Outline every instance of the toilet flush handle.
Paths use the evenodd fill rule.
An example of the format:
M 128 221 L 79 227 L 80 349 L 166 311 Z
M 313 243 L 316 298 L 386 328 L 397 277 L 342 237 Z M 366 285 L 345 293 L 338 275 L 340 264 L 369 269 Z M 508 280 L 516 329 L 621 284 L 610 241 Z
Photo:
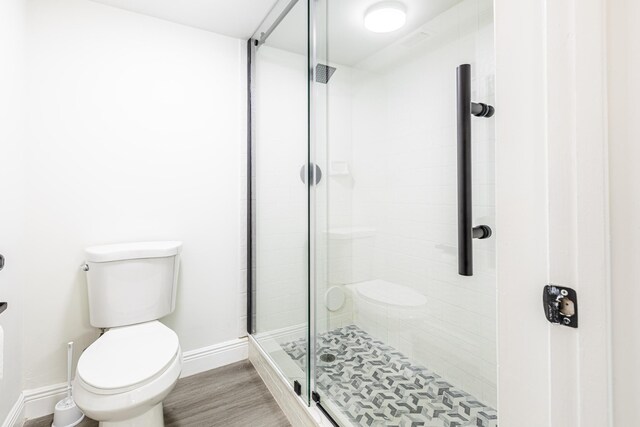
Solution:
M 86 272 L 89 271 L 89 265 L 87 263 L 83 263 L 80 267 L 82 271 Z

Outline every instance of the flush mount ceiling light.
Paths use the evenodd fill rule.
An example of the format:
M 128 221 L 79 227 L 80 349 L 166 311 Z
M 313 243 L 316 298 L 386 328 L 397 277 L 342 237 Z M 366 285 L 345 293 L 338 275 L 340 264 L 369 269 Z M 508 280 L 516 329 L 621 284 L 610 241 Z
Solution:
M 394 31 L 404 26 L 406 22 L 406 8 L 403 3 L 396 1 L 384 1 L 373 5 L 366 11 L 364 19 L 364 26 L 369 30 L 376 33 L 385 33 Z

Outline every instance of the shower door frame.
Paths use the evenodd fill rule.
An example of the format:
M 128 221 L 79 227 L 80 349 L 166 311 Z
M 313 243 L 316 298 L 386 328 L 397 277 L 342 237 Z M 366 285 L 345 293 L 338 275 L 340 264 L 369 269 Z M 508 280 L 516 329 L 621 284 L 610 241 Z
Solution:
M 247 121 L 246 149 L 247 153 L 246 166 L 247 174 L 246 179 L 247 183 L 246 188 L 246 228 L 247 244 L 246 257 L 247 261 L 246 268 L 246 289 L 247 295 L 246 318 L 246 333 L 251 336 L 254 332 L 254 319 L 255 308 L 253 294 L 254 296 L 254 280 L 253 263 L 254 240 L 253 235 L 255 227 L 254 207 L 253 198 L 254 194 L 253 153 L 253 144 L 255 140 L 254 128 L 253 101 L 253 86 L 255 79 L 255 40 L 251 38 L 246 41 L 247 89 L 246 107 Z

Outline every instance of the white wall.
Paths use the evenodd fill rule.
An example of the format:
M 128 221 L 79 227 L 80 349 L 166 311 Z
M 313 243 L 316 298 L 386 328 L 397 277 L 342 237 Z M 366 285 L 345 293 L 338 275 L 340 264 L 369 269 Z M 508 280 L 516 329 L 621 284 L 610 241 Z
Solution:
M 65 342 L 74 339 L 82 350 L 96 338 L 96 331 L 89 325 L 85 277 L 79 270 L 85 246 L 124 241 L 175 239 L 185 242 L 176 312 L 163 320 L 178 333 L 184 352 L 235 338 L 239 335 L 240 303 L 240 226 L 240 159 L 244 136 L 244 43 L 238 40 L 81 0 L 30 0 L 28 15 L 28 121 L 26 214 L 29 267 L 25 277 L 24 337 L 25 388 L 33 388 L 65 380 Z
M 640 425 L 640 413 L 637 408 L 640 397 L 640 339 L 638 332 L 640 313 L 637 306 L 640 299 L 640 170 L 640 131 L 637 125 L 640 108 L 638 101 L 640 97 L 640 47 L 637 42 L 640 38 L 640 3 L 630 0 L 610 0 L 608 7 L 608 34 L 609 146 L 611 243 L 612 303 L 613 409 L 615 426 L 625 426 Z
M 0 70 L 0 182 L 2 186 L 0 209 L 0 253 L 6 257 L 6 266 L 0 273 L 0 301 L 9 301 L 9 309 L 0 315 L 0 326 L 4 334 L 4 340 L 0 340 L 0 364 L 0 421 L 4 419 L 22 390 L 22 341 L 21 312 L 23 308 L 21 297 L 25 282 L 21 272 L 22 250 L 22 234 L 23 228 L 22 213 L 24 182 L 21 166 L 23 147 L 23 51 L 25 0 L 9 0 L 0 2 Z

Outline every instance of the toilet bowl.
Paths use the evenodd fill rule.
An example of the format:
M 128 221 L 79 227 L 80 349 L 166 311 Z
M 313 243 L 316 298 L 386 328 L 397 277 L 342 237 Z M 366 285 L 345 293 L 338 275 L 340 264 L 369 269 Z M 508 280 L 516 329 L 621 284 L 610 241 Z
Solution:
M 87 275 L 90 322 L 95 327 L 108 330 L 86 349 L 78 361 L 73 389 L 76 405 L 89 417 L 99 422 L 100 427 L 164 427 L 162 402 L 173 389 L 180 375 L 182 364 L 182 353 L 177 334 L 157 320 L 171 313 L 175 308 L 175 302 L 181 242 L 143 242 L 92 247 L 86 249 L 87 262 L 82 266 Z
M 162 402 L 175 386 L 181 372 L 182 356 L 177 336 L 173 331 L 157 321 L 153 321 L 136 325 L 122 327 L 109 330 L 85 351 L 79 359 L 73 391 L 77 405 L 91 418 L 100 422 L 101 426 L 126 427 L 159 426 L 163 425 Z

